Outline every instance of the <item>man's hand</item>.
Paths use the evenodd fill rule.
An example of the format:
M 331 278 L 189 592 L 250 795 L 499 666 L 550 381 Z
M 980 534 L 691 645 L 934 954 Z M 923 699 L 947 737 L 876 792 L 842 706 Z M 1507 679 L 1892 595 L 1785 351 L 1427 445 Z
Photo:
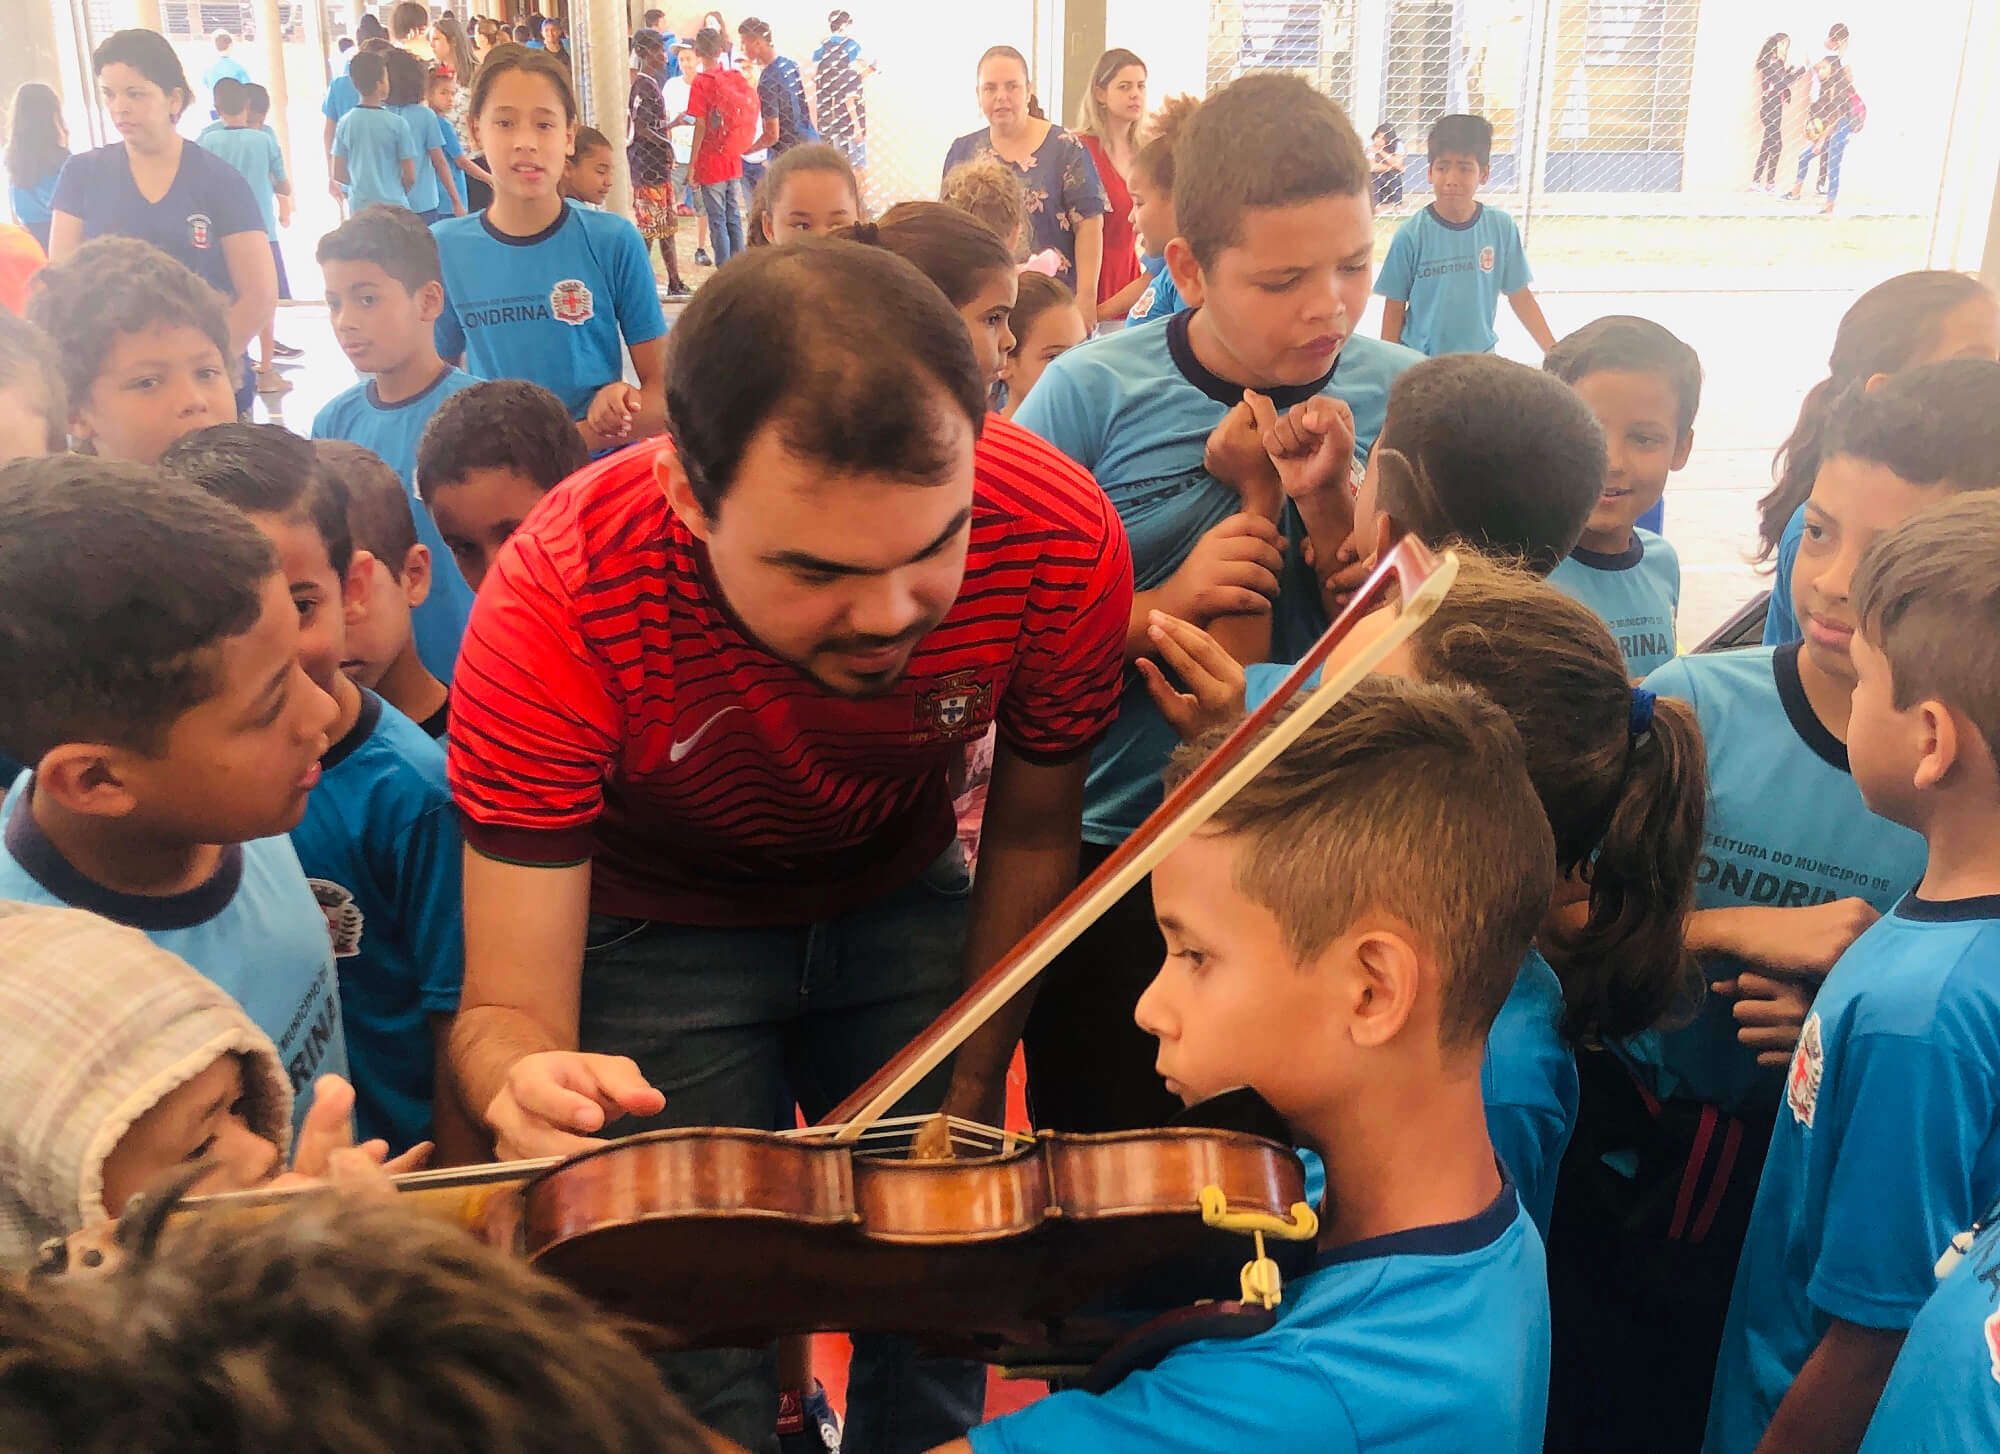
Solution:
M 603 447 L 622 443 L 631 437 L 632 423 L 644 403 L 638 390 L 620 380 L 602 387 L 593 398 L 584 422 Z
M 496 1136 L 496 1154 L 503 1160 L 573 1154 L 600 1144 L 591 1137 L 624 1114 L 653 1115 L 664 1109 L 665 1096 L 645 1080 L 635 1062 L 625 1057 L 570 1051 L 547 1051 L 526 1055 L 512 1064 L 502 1087 L 485 1108 L 484 1119 Z
M 1294 500 L 1318 496 L 1345 508 L 1351 530 L 1352 494 L 1349 487 L 1355 444 L 1355 426 L 1348 404 L 1328 395 L 1318 395 L 1297 404 L 1280 416 L 1267 397 L 1246 390 L 1245 401 L 1254 416 L 1263 449 L 1276 470 L 1285 494 Z
M 1791 1059 L 1812 1004 L 1812 986 L 1799 980 L 1772 977 L 1747 971 L 1731 979 L 1711 984 L 1711 992 L 1736 998 L 1733 1014 L 1739 1025 L 1737 1037 L 1744 1046 L 1757 1052 L 1759 1066 L 1785 1066 Z
M 1278 592 L 1278 575 L 1282 565 L 1282 538 L 1274 522 L 1260 515 L 1241 513 L 1228 517 L 1206 532 L 1158 593 L 1165 613 L 1203 625 L 1219 616 L 1266 613 Z
M 1235 722 L 1243 716 L 1246 704 L 1245 672 L 1240 664 L 1210 635 L 1191 623 L 1154 611 L 1147 634 L 1161 658 L 1186 685 L 1187 691 L 1175 690 L 1158 664 L 1142 656 L 1135 664 L 1158 708 L 1183 741 L 1191 741 L 1214 726 Z
M 1207 437 L 1202 466 L 1215 479 L 1233 489 L 1244 501 L 1246 512 L 1275 518 L 1283 490 L 1277 471 L 1263 445 L 1260 428 L 1248 400 L 1258 396 L 1246 391 L 1245 399 L 1232 406 Z

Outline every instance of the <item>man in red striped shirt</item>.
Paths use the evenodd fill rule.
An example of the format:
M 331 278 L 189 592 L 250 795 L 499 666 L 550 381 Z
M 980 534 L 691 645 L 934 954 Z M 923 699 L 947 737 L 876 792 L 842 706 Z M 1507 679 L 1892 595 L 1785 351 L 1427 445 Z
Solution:
M 783 1126 L 797 1106 L 821 1115 L 906 1044 L 1074 884 L 1086 757 L 1116 713 L 1132 595 L 1130 555 L 1116 514 L 1089 475 L 1046 444 L 984 410 L 985 387 L 963 324 L 939 290 L 907 263 L 880 250 L 824 241 L 745 255 L 707 285 L 676 327 L 669 393 L 670 436 L 614 455 L 558 486 L 509 542 L 482 587 L 455 672 L 449 768 L 466 835 L 466 984 L 451 1048 L 462 1087 L 508 1157 L 568 1153 L 621 1117 L 620 1131 L 666 1125 Z M 978 1420 L 978 1382 L 957 1394 L 865 1338 L 852 1365 L 854 1440 L 864 1449 L 925 1449 Z M 704 1354 L 706 1373 L 673 1370 L 699 1413 L 750 1448 L 767 1439 L 776 1390 L 745 1355 Z M 999 731 L 976 889 L 958 853 L 946 769 L 994 723 Z M 934 1110 L 945 1088 L 936 1074 L 901 1109 Z M 991 1084 L 954 1087 L 955 1103 L 998 1099 Z M 894 1435 L 865 1429 L 894 1411 Z

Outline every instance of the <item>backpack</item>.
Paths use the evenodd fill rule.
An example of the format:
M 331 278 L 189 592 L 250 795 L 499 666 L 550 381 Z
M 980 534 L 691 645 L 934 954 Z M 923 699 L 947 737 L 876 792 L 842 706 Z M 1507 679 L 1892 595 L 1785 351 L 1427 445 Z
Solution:
M 1859 134 L 1865 127 L 1868 113 L 1865 103 L 1857 91 L 1851 91 L 1849 106 L 1849 129 L 1851 134 Z
M 756 98 L 743 74 L 733 69 L 725 68 L 715 72 L 716 80 L 713 104 L 707 119 L 708 128 L 725 156 L 736 158 L 751 148 L 758 135 L 758 110 Z

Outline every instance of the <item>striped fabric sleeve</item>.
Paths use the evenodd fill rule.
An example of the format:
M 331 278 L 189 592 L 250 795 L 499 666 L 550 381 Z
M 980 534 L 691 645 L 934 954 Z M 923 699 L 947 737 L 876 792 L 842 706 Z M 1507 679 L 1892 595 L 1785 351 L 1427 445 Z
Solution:
M 620 710 L 582 633 L 570 585 L 539 539 L 518 533 L 504 548 L 474 607 L 453 676 L 448 765 L 450 783 L 468 843 L 490 857 L 531 864 L 567 864 L 590 858 L 606 780 L 622 739 Z

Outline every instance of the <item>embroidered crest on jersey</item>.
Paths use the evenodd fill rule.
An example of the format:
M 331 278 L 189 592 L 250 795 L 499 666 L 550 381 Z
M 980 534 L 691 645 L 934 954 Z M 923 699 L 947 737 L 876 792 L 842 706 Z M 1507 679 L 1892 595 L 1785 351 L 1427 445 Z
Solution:
M 964 740 L 983 732 L 992 715 L 992 689 L 971 671 L 963 671 L 946 677 L 917 694 L 915 701 L 915 726 L 912 741 Z
M 349 890 L 335 882 L 309 877 L 308 882 L 325 917 L 334 954 L 338 958 L 358 956 L 364 924 L 363 915 Z
M 190 245 L 197 249 L 206 250 L 211 244 L 212 220 L 205 214 L 197 213 L 189 216 L 187 222 Z
M 1491 273 L 1495 266 L 1495 249 L 1489 245 L 1481 248 L 1479 255 L 1479 267 L 1482 272 Z
M 1821 1024 L 1815 1013 L 1806 1020 L 1792 1062 L 1787 1083 L 1786 1100 L 1797 1122 L 1809 1128 L 1813 1125 L 1814 1115 L 1822 1078 L 1824 1054 Z
M 2000 1383 L 2000 1311 L 1996 1311 L 1984 1321 L 1984 1334 L 1991 1366 L 1990 1370 L 1996 1383 Z
M 594 300 L 589 288 L 579 279 L 565 279 L 554 284 L 549 295 L 549 305 L 555 319 L 572 326 L 579 326 L 594 316 Z

